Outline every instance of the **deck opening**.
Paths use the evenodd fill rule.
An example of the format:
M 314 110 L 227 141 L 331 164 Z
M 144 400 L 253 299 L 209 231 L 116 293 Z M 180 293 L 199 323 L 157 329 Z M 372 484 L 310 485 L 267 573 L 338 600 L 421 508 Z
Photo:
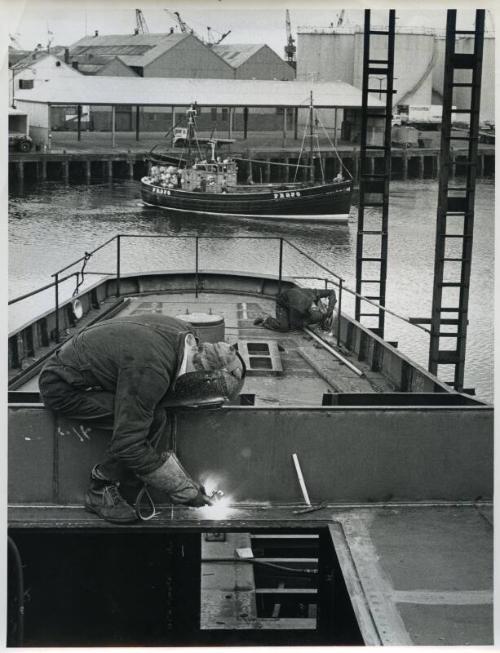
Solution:
M 121 646 L 338 645 L 363 645 L 362 640 L 328 529 L 302 530 L 278 529 L 248 533 L 212 531 L 212 538 L 195 531 L 174 533 L 151 529 L 112 527 L 98 532 L 11 529 L 10 534 L 21 555 L 25 591 L 24 646 Z M 9 559 L 8 645 L 16 646 L 16 570 Z M 235 550 L 251 549 L 253 560 L 235 557 Z

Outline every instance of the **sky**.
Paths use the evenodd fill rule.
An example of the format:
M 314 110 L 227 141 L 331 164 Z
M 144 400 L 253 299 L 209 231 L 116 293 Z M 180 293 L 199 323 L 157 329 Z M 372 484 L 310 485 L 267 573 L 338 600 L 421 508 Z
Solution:
M 31 49 L 39 43 L 46 47 L 49 37 L 55 45 L 70 45 L 87 34 L 93 34 L 96 29 L 102 34 L 132 33 L 135 26 L 135 7 L 141 8 L 150 32 L 167 32 L 178 24 L 171 13 L 178 10 L 184 21 L 202 37 L 207 37 L 207 26 L 211 27 L 215 36 L 231 29 L 231 34 L 225 39 L 225 43 L 266 43 L 282 57 L 286 38 L 285 16 L 287 7 L 290 12 L 292 35 L 296 35 L 297 28 L 303 26 L 327 27 L 332 23 L 336 24 L 339 13 L 343 7 L 341 3 L 319 0 L 309 0 L 281 2 L 276 0 L 247 2 L 231 0 L 184 0 L 170 4 L 154 0 L 17 0 L 0 0 L 9 10 L 3 12 L 7 19 L 8 32 L 15 37 L 22 48 Z M 405 9 L 397 12 L 398 25 L 445 28 L 445 9 L 434 9 L 445 4 L 423 0 L 417 6 L 409 2 L 404 5 Z M 356 2 L 346 9 L 344 24 L 362 24 L 363 12 Z M 472 24 L 474 13 L 469 2 L 453 2 L 449 6 L 465 8 L 458 15 L 464 26 Z M 385 23 L 387 11 L 374 9 L 373 22 Z M 492 29 L 492 13 L 487 17 L 487 29 Z M 481 7 L 488 7 L 489 2 L 482 2 Z

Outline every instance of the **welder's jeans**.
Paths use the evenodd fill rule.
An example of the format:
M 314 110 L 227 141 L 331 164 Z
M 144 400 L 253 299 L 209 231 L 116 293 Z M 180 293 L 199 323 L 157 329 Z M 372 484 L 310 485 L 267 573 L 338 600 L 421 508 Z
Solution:
M 91 422 L 95 428 L 112 431 L 114 418 L 114 404 L 115 398 L 113 393 L 98 389 L 79 387 L 71 384 L 52 370 L 44 370 L 38 380 L 43 401 L 46 407 L 67 417 L 82 422 Z M 99 462 L 99 470 L 110 480 L 126 481 L 135 476 L 116 456 L 109 452 L 113 447 L 114 442 L 112 437 L 107 454 L 103 460 Z M 149 432 L 148 439 L 154 448 L 158 447 L 167 425 L 167 414 L 165 409 L 159 408 L 154 414 Z

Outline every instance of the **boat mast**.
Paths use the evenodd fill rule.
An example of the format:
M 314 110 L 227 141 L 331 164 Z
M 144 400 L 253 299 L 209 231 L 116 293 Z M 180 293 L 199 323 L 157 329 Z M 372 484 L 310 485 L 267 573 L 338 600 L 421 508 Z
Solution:
M 191 165 L 192 162 L 191 157 L 191 145 L 192 141 L 195 131 L 195 125 L 194 118 L 196 114 L 196 109 L 192 104 L 187 112 L 188 123 L 187 126 L 188 155 L 188 165 Z
M 311 89 L 310 96 L 310 109 L 309 113 L 310 131 L 310 179 L 311 183 L 314 183 L 315 174 L 314 173 L 314 160 L 313 143 L 314 135 L 313 118 L 314 114 L 313 103 L 313 93 Z

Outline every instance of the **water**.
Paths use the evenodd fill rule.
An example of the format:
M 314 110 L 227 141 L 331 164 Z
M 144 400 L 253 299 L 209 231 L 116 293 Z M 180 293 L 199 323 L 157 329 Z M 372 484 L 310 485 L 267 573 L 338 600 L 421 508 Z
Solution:
M 356 208 L 352 210 L 349 226 L 282 225 L 278 223 L 258 224 L 250 220 L 216 219 L 212 217 L 174 215 L 160 209 L 141 206 L 139 183 L 134 181 L 116 181 L 86 185 L 62 185 L 56 181 L 11 188 L 9 228 L 9 296 L 14 297 L 51 282 L 50 274 L 119 233 L 172 236 L 198 235 L 208 238 L 200 240 L 200 267 L 278 274 L 279 240 L 234 240 L 235 236 L 285 238 L 346 279 L 347 285 L 354 289 L 356 236 Z M 431 308 L 437 192 L 437 183 L 434 179 L 391 183 L 387 307 L 407 317 L 429 317 Z M 478 183 L 470 299 L 465 386 L 476 388 L 478 396 L 488 401 L 493 398 L 494 185 L 490 180 Z M 193 269 L 195 264 L 194 241 L 185 239 L 124 239 L 122 246 L 122 272 L 180 268 Z M 428 334 L 388 316 L 386 324 L 386 339 L 399 341 L 399 349 L 426 367 L 428 353 Z M 9 327 L 13 328 L 30 318 L 33 311 L 45 310 L 53 306 L 53 289 L 29 301 L 14 305 L 9 312 Z M 285 244 L 283 275 L 324 276 L 324 273 L 292 248 Z M 87 262 L 86 271 L 113 274 L 116 268 L 116 246 L 113 242 Z M 65 283 L 63 294 L 70 295 L 74 288 L 74 279 Z M 343 309 L 351 313 L 352 301 L 344 294 Z M 86 278 L 86 283 L 94 283 L 98 277 L 92 275 Z

